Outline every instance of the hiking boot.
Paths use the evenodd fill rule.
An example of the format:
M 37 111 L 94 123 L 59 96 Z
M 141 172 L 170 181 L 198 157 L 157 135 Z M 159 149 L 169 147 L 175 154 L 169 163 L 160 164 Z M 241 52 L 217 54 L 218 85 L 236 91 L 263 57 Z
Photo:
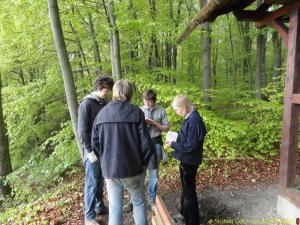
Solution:
M 109 212 L 109 210 L 107 206 L 104 205 L 99 209 L 94 210 L 96 211 L 96 215 L 107 215 Z
M 85 219 L 85 225 L 100 225 L 97 221 L 96 219 Z
M 128 212 L 133 210 L 133 204 L 131 201 L 129 202 L 123 206 L 123 212 Z

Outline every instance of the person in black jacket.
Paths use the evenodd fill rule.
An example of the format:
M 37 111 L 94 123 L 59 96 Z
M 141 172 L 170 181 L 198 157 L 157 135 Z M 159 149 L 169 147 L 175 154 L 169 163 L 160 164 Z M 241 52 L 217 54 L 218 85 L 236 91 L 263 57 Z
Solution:
M 104 204 L 102 200 L 103 196 L 103 187 L 104 179 L 102 175 L 97 154 L 92 150 L 91 141 L 92 126 L 95 118 L 99 111 L 106 105 L 106 101 L 112 88 L 114 82 L 111 77 L 101 76 L 95 81 L 94 87 L 94 91 L 85 97 L 82 101 L 79 106 L 78 113 L 78 135 L 81 145 L 83 152 L 83 160 L 85 171 L 85 184 L 84 197 L 85 219 L 85 225 L 96 225 L 99 223 L 95 220 L 96 214 L 108 214 L 108 208 Z
M 199 212 L 197 196 L 196 189 L 196 178 L 197 170 L 202 161 L 203 145 L 206 134 L 206 129 L 203 121 L 196 109 L 194 109 L 189 99 L 186 96 L 180 95 L 175 97 L 172 103 L 172 107 L 179 116 L 184 117 L 184 120 L 178 133 L 178 137 L 176 141 L 172 142 L 166 142 L 167 145 L 175 150 L 173 154 L 174 158 L 180 161 L 180 168 L 179 168 L 182 187 L 181 202 L 181 208 L 180 212 L 184 219 L 186 225 L 199 225 Z
M 144 187 L 145 169 L 153 152 L 150 135 L 146 124 L 143 111 L 136 106 L 129 104 L 133 94 L 133 89 L 131 84 L 125 80 L 118 80 L 113 87 L 113 100 L 102 109 L 97 116 L 94 122 L 92 136 L 92 147 L 96 150 L 100 157 L 100 163 L 102 171 L 107 187 L 109 206 L 109 225 L 123 225 L 123 217 L 122 213 L 124 189 L 125 187 L 130 194 L 133 205 L 133 213 L 135 224 L 142 225 L 147 225 L 146 203 L 145 198 Z

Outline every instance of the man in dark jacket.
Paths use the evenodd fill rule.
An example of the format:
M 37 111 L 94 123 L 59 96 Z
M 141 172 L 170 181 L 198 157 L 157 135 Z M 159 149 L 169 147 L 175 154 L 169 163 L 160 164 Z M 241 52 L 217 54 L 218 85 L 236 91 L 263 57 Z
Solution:
M 142 110 L 135 106 L 130 104 L 133 93 L 133 89 L 130 83 L 124 80 L 118 80 L 113 87 L 113 100 L 100 111 L 96 118 L 93 126 L 92 139 L 92 146 L 98 153 L 100 157 L 100 163 L 103 175 L 107 185 L 109 204 L 109 225 L 123 225 L 122 209 L 123 205 L 123 197 L 124 187 L 130 193 L 133 204 L 133 212 L 135 224 L 142 225 L 147 225 L 146 206 L 144 188 L 144 172 L 152 153 L 151 138 L 145 122 L 144 114 Z
M 113 85 L 113 81 L 111 77 L 100 76 L 95 82 L 94 86 L 94 90 L 91 94 L 87 95 L 79 105 L 78 114 L 78 135 L 82 146 L 83 152 L 83 160 L 85 171 L 85 186 L 84 197 L 85 219 L 85 225 L 98 225 L 97 221 L 95 220 L 96 214 L 107 214 L 109 209 L 104 205 L 102 200 L 103 196 L 103 187 L 104 179 L 102 176 L 101 170 L 97 154 L 92 150 L 91 143 L 91 136 L 93 123 L 95 118 L 98 113 L 106 104 L 106 100 Z

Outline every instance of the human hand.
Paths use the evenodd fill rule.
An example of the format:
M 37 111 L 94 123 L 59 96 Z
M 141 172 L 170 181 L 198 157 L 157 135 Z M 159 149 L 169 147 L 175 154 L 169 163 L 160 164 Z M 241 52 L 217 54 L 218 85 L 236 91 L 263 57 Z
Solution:
M 95 153 L 93 152 L 95 151 L 91 151 L 91 152 L 87 154 L 87 158 L 89 159 L 91 163 L 95 163 L 98 159 Z
M 166 141 L 165 144 L 169 147 L 171 147 L 172 142 L 170 141 Z
M 151 119 L 146 119 L 145 121 L 147 125 L 155 125 L 155 121 Z

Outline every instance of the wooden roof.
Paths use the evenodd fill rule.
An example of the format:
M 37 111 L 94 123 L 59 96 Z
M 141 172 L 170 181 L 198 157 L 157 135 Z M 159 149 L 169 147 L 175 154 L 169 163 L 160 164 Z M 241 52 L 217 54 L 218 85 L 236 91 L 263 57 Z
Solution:
M 244 20 L 253 21 L 257 22 L 257 27 L 262 27 L 275 20 L 279 22 L 281 20 L 286 19 L 285 15 L 288 15 L 290 9 L 294 7 L 300 7 L 300 0 L 263 0 L 263 4 L 255 10 L 245 10 L 245 8 L 252 4 L 256 2 L 255 0 L 208 0 L 208 2 L 196 15 L 192 20 L 185 30 L 180 36 L 177 40 L 178 45 L 200 24 L 206 22 L 211 22 L 215 20 L 218 16 L 226 14 L 233 12 L 238 20 Z M 275 4 L 280 5 L 280 8 L 273 11 L 269 11 L 271 6 Z M 281 26 L 282 24 L 278 25 Z

